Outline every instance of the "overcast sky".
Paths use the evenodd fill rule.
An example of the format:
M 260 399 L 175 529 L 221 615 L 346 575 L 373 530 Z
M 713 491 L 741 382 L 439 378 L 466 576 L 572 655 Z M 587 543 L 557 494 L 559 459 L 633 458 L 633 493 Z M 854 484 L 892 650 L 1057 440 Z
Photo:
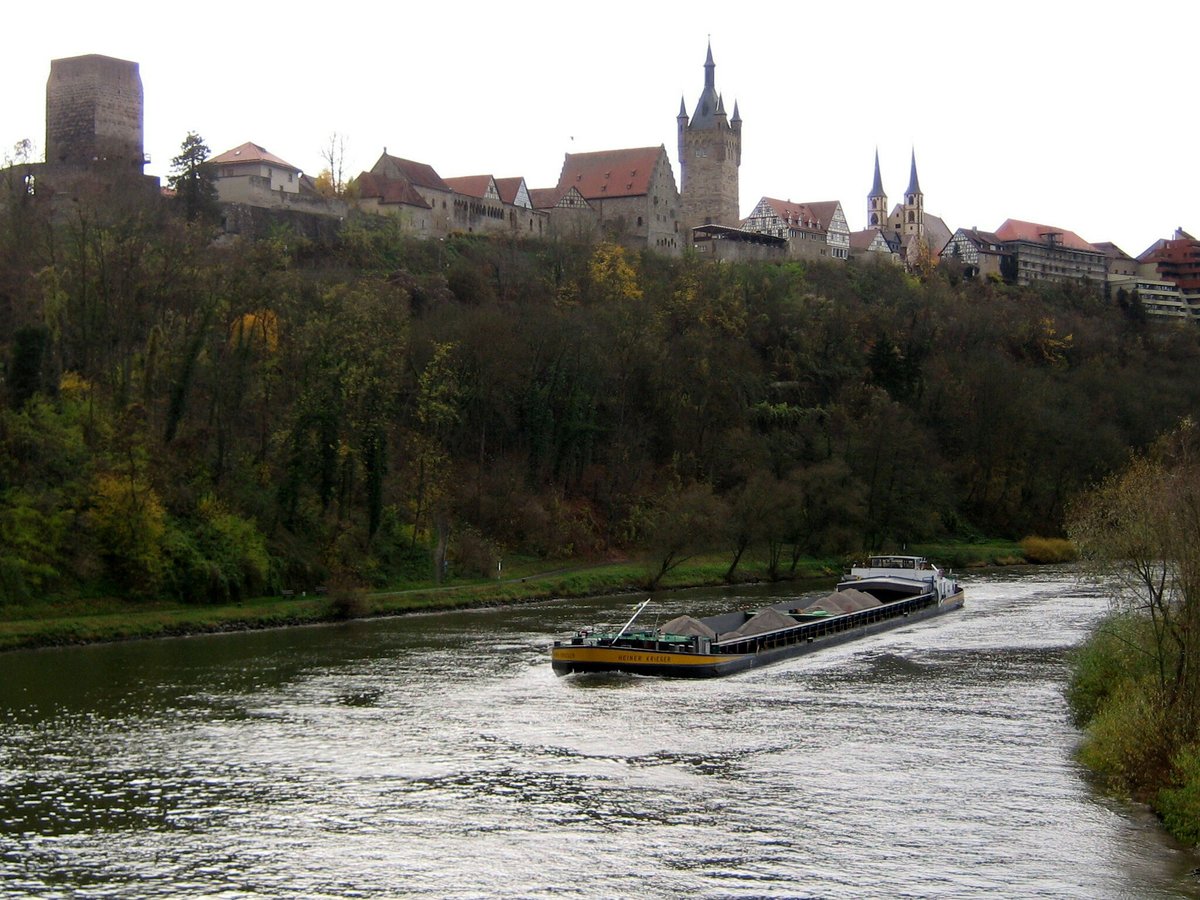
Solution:
M 564 153 L 666 144 L 677 180 L 676 117 L 682 95 L 691 114 L 702 86 L 706 44 L 711 34 L 717 85 L 730 112 L 736 99 L 744 120 L 739 206 L 745 216 L 763 195 L 798 201 L 840 200 L 853 230 L 864 228 L 876 146 L 890 205 L 902 199 L 914 147 L 926 209 L 954 227 L 996 228 L 1009 216 L 1074 231 L 1091 242 L 1112 240 L 1133 256 L 1178 227 L 1200 232 L 1199 115 L 1194 88 L 1200 2 L 1147 0 L 1137 4 L 1010 0 L 1006 2 L 746 2 L 464 3 L 185 4 L 67 0 L 49 7 L 25 7 L 0 59 L 5 95 L 0 131 L 0 155 L 28 136 L 41 159 L 45 138 L 45 86 L 51 59 L 97 53 L 139 62 L 144 89 L 148 173 L 165 177 L 187 131 L 202 134 L 214 155 L 251 140 L 314 176 L 324 167 L 321 151 L 333 131 L 345 135 L 347 174 L 370 168 L 382 151 L 431 164 L 444 177 L 478 174 L 523 175 L 531 188 L 556 184 Z

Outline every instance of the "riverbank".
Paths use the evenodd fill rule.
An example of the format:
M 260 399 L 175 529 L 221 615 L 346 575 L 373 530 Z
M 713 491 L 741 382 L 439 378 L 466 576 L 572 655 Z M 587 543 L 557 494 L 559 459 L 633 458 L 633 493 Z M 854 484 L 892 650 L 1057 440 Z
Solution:
M 644 591 L 648 567 L 636 561 L 540 560 L 509 561 L 502 579 L 402 586 L 392 590 L 371 592 L 338 586 L 321 593 L 258 598 L 224 605 L 199 606 L 165 602 L 131 602 L 108 598 L 56 604 L 0 608 L 0 651 L 19 649 L 270 628 L 411 613 L 512 605 L 556 598 Z M 1033 562 L 1020 544 L 1005 542 L 935 545 L 911 548 L 947 567 L 976 567 Z M 659 591 L 724 584 L 729 560 L 724 554 L 696 558 L 672 571 L 660 582 Z M 842 561 L 834 559 L 802 559 L 790 580 L 818 584 L 836 579 L 842 570 Z M 735 582 L 769 581 L 765 564 L 752 560 L 739 567 Z

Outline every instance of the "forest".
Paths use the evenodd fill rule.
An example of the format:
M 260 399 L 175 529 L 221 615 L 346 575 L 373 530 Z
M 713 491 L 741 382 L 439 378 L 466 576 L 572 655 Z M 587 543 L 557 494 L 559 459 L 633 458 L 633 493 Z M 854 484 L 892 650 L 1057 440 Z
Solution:
M 689 254 L 675 260 L 601 241 L 406 237 L 384 218 L 350 218 L 332 238 L 312 240 L 281 224 L 259 241 L 231 238 L 163 207 L 139 208 L 101 198 L 53 206 L 19 194 L 0 213 L 0 604 L 99 596 L 217 603 L 344 580 L 378 588 L 416 577 L 493 573 L 505 554 L 602 559 L 656 545 L 664 567 L 691 545 L 728 553 L 731 578 L 747 550 L 767 555 L 771 573 L 784 578 L 803 554 L 837 555 L 939 538 L 1061 536 L 1071 499 L 1116 470 L 1198 406 L 1200 329 L 1157 323 L 1085 286 L 1022 287 L 964 280 L 951 268 L 930 266 L 914 274 L 886 263 L 717 263 Z

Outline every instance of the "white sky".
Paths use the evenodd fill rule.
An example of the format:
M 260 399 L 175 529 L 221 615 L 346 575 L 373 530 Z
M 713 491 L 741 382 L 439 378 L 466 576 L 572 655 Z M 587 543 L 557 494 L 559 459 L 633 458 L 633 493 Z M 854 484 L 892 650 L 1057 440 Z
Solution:
M 914 146 L 926 209 L 954 227 L 997 228 L 1008 216 L 1066 228 L 1091 241 L 1112 240 L 1133 256 L 1177 227 L 1199 231 L 1200 186 L 1196 166 L 1200 119 L 1193 87 L 1200 2 L 1155 0 L 1126 4 L 1056 0 L 857 2 L 652 2 L 401 3 L 185 4 L 125 0 L 30 7 L 0 60 L 5 97 L 0 126 L 0 157 L 26 136 L 44 151 L 45 87 L 51 59 L 96 53 L 137 61 L 144 86 L 147 172 L 165 177 L 187 131 L 198 131 L 216 155 L 250 139 L 313 175 L 323 168 L 321 149 L 335 131 L 347 136 L 346 174 L 369 168 L 383 151 L 431 164 L 444 177 L 485 173 L 524 176 L 531 188 L 556 184 L 564 153 L 666 144 L 677 180 L 676 121 L 681 94 L 691 114 L 702 86 L 706 43 L 711 33 L 717 85 L 731 114 L 736 99 L 744 120 L 739 202 L 744 216 L 763 194 L 796 201 L 841 200 L 852 229 L 863 229 L 877 146 L 890 206 L 902 199 Z

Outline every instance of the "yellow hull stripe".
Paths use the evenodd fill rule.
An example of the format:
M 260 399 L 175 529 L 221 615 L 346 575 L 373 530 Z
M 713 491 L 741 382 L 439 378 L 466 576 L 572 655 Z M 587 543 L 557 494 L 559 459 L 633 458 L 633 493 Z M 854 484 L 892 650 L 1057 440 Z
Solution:
M 713 664 L 736 659 L 745 654 L 703 655 L 662 652 L 624 648 L 573 646 L 571 647 L 557 647 L 552 649 L 552 660 L 557 661 L 686 666 L 709 666 Z

